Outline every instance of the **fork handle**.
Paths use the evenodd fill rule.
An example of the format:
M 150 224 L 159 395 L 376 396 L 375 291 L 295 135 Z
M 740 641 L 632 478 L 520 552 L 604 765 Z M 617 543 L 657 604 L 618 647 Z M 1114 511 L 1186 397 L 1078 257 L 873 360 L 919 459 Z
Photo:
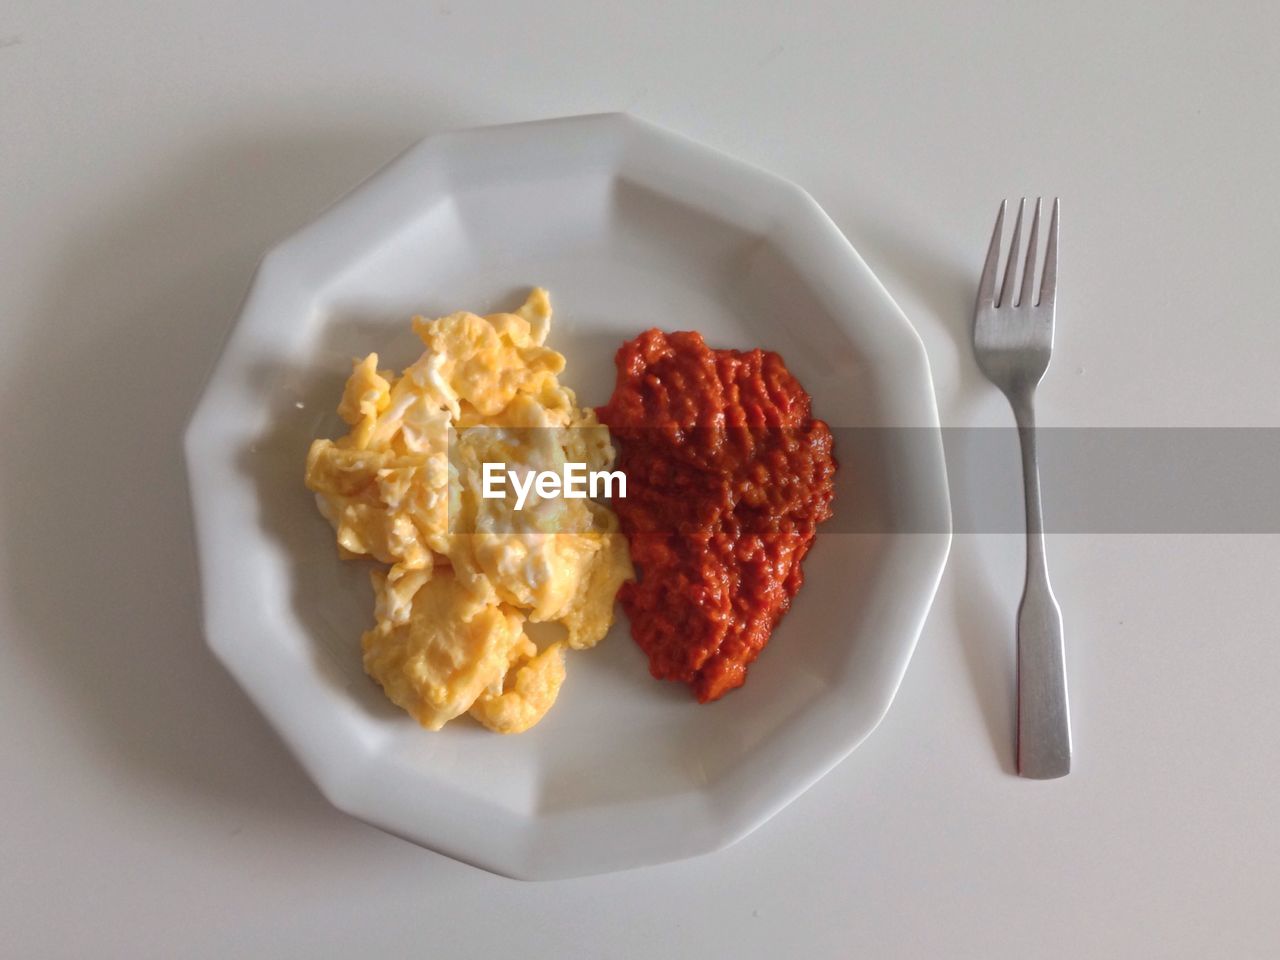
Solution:
M 1023 395 L 1010 397 L 1019 433 L 1024 477 L 1027 543 L 1026 580 L 1018 617 L 1017 658 L 1017 765 L 1020 776 L 1036 779 L 1050 779 L 1064 776 L 1070 772 L 1071 740 L 1061 613 L 1049 582 L 1046 559 L 1036 441 L 1034 407 L 1029 390 Z

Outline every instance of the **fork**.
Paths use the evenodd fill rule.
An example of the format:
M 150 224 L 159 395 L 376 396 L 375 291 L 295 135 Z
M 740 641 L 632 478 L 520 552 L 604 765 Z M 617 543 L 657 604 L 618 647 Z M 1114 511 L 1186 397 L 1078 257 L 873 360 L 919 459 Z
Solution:
M 1035 388 L 1044 376 L 1050 360 L 1054 329 L 1059 203 L 1054 199 L 1038 299 L 1032 299 L 1042 201 L 1036 199 L 1017 302 L 1012 302 L 1026 201 L 1024 197 L 1019 206 L 998 298 L 995 287 L 1007 201 L 1001 203 L 981 279 L 975 308 L 974 345 L 976 359 L 985 376 L 1004 393 L 1012 408 L 1019 433 L 1024 478 L 1027 546 L 1025 587 L 1018 615 L 1017 660 L 1017 768 L 1021 777 L 1051 779 L 1070 773 L 1071 741 L 1061 613 L 1048 579 L 1043 527 L 1033 400 Z

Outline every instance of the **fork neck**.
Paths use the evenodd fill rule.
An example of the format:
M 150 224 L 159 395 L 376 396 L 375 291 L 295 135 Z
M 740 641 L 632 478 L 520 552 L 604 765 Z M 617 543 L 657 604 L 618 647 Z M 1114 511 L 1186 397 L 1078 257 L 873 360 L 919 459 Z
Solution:
M 1045 565 L 1043 521 L 1036 438 L 1033 391 L 1029 389 L 1007 391 L 1007 396 L 1013 412 L 1019 435 L 1022 457 L 1025 499 L 1028 574 L 1036 567 L 1043 569 Z
M 1003 391 L 1012 409 L 1019 430 L 1033 430 L 1035 425 L 1034 402 L 1034 387 L 1016 383 Z

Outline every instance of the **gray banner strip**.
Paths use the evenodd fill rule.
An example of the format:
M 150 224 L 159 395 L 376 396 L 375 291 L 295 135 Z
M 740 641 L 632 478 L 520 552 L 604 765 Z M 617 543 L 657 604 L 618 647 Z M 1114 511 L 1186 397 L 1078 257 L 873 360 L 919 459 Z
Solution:
M 1041 428 L 1037 433 L 1046 531 L 1058 533 L 1280 533 L 1280 428 Z M 974 533 L 1023 531 L 1019 443 L 1016 429 L 1003 429 L 948 429 L 943 432 L 956 532 Z
M 1048 428 L 1038 430 L 1045 528 L 1050 533 L 1280 533 L 1280 428 Z M 940 533 L 941 520 L 912 516 L 894 492 L 904 487 L 897 465 L 911 461 L 912 445 L 923 455 L 936 448 L 937 433 L 926 429 L 832 428 L 835 455 L 841 466 L 836 475 L 834 517 L 819 528 L 822 533 Z M 1023 529 L 1023 495 L 1017 430 L 1010 428 L 951 428 L 942 430 L 955 533 L 1020 533 Z

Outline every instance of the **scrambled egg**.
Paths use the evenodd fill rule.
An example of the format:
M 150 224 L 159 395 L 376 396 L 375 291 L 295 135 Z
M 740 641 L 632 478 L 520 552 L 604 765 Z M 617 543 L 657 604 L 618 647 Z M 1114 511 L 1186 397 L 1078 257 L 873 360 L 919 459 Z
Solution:
M 307 455 L 306 482 L 335 531 L 341 556 L 371 558 L 389 567 L 374 571 L 375 626 L 363 635 L 364 667 L 392 700 L 432 731 L 466 712 L 494 732 L 519 733 L 535 725 L 552 705 L 565 678 L 565 649 L 590 649 L 611 627 L 616 590 L 633 575 L 628 549 L 611 510 L 589 499 L 535 498 L 522 510 L 515 510 L 513 494 L 488 500 L 480 495 L 484 462 L 504 464 L 504 470 L 560 470 L 566 462 L 585 463 L 590 471 L 607 469 L 615 458 L 608 432 L 557 378 L 566 363 L 562 355 L 544 345 L 552 314 L 546 291 L 535 289 L 517 312 L 482 317 L 465 311 L 431 321 L 414 317 L 413 327 L 427 349 L 400 377 L 379 368 L 376 353 L 355 362 L 337 410 L 351 431 L 339 440 L 316 439 Z M 560 624 L 564 637 L 541 648 L 524 631 L 525 622 Z

